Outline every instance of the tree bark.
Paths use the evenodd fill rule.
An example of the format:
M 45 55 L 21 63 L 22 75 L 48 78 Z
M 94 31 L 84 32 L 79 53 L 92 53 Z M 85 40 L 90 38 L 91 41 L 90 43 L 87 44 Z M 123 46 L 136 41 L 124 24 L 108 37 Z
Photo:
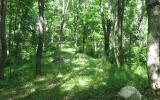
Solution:
M 2 59 L 0 59 L 0 78 L 3 78 L 3 74 L 4 68 L 6 62 L 7 54 L 7 47 L 6 40 L 5 25 L 5 0 L 0 0 L 0 38 L 1 42 L 0 40 L 1 44 L 0 42 L 1 46 L 0 44 L 1 48 L 0 46 L 1 51 L 0 49 L 1 53 L 0 51 L 1 55 L 0 53 Z
M 160 40 L 159 42 L 160 34 L 160 11 L 159 13 L 160 9 L 159 6 L 160 6 L 157 2 L 157 4 L 154 4 L 158 1 L 154 0 L 146 0 L 146 3 L 148 15 L 148 50 L 147 54 L 148 54 L 147 62 L 148 74 L 150 85 L 153 90 L 160 90 L 160 69 L 159 48 L 159 44 Z
M 44 26 L 44 0 L 38 0 L 38 4 L 39 14 L 39 40 L 38 47 L 36 53 L 36 74 L 41 74 L 42 65 L 41 61 L 43 49 L 44 39 L 44 29 L 45 31 Z
M 123 39 L 122 41 L 123 37 L 123 30 L 122 32 L 123 28 L 122 30 L 123 26 L 123 20 L 124 6 L 124 0 L 118 0 L 118 24 L 117 22 L 118 26 L 117 28 L 119 29 L 117 31 L 118 35 L 117 33 L 118 37 L 118 46 L 117 57 L 118 55 L 117 66 L 119 67 L 123 65 L 123 46 L 122 48 L 123 44 L 122 46 L 123 42 Z
M 58 52 L 60 48 L 61 42 L 63 35 L 63 30 L 65 22 L 66 14 L 69 4 L 69 1 L 71 0 L 68 0 L 67 4 L 66 2 L 65 4 L 65 0 L 63 0 L 62 11 L 60 23 L 60 28 L 58 36 L 58 40 L 57 43 L 58 41 L 57 46 L 57 52 Z
M 88 27 L 87 23 L 88 24 L 85 20 L 83 26 L 84 24 L 83 28 L 83 32 L 84 30 L 83 35 L 83 52 L 85 55 L 86 52 L 87 44 L 88 32 L 87 34 Z
M 74 29 L 73 34 L 74 44 L 75 52 L 77 52 L 77 43 L 78 39 L 77 32 L 79 17 L 79 11 L 78 12 L 77 10 L 79 10 L 79 6 L 79 4 L 77 4 L 78 7 L 77 7 L 76 13 L 74 16 L 74 22 L 73 27 Z
M 142 23 L 143 17 L 143 9 L 142 11 L 143 1 L 141 0 L 137 0 L 137 4 L 138 2 L 137 7 L 137 19 L 136 23 L 137 21 L 136 28 L 136 32 L 139 33 L 140 31 L 141 21 Z
M 103 4 L 104 6 L 103 1 L 104 0 L 100 0 L 100 4 L 101 14 L 101 20 L 102 26 L 104 37 L 104 47 L 105 59 L 108 60 L 109 60 L 109 41 L 110 31 L 111 25 L 111 21 L 109 18 L 107 21 L 107 25 L 106 25 L 105 21 L 104 10 Z M 107 27 L 107 30 L 106 28 Z

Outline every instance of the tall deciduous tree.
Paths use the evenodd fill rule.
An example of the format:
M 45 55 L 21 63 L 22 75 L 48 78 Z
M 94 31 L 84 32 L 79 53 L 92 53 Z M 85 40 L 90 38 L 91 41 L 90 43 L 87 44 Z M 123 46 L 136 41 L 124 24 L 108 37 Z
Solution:
M 73 32 L 74 46 L 77 53 L 77 44 L 78 38 L 77 33 L 79 22 L 79 18 L 80 14 L 79 16 L 80 10 L 80 0 L 75 0 L 73 4 L 74 4 L 73 7 L 74 14 L 73 27 Z
M 141 0 L 137 0 L 137 19 L 136 32 L 139 33 L 140 31 L 140 26 L 143 19 L 143 11 L 142 7 L 143 5 L 143 1 Z
M 83 48 L 82 52 L 85 54 L 87 49 L 88 35 L 88 23 L 86 17 L 86 13 L 85 11 L 84 13 L 84 17 L 82 21 L 84 23 L 82 24 L 83 30 Z M 83 10 L 84 8 L 86 12 L 87 11 L 87 9 L 89 2 L 90 1 L 86 0 L 84 3 Z
M 0 78 L 3 78 L 3 72 L 6 60 L 7 56 L 7 49 L 6 40 L 5 25 L 5 0 L 0 0 L 0 47 L 1 45 L 0 50 L 1 48 L 0 52 L 1 50 L 0 54 L 1 52 L 0 57 L 1 55 L 0 64 Z
M 39 14 L 39 38 L 38 47 L 36 53 L 36 74 L 40 74 L 41 72 L 41 68 L 42 66 L 41 61 L 43 49 L 44 39 L 44 34 L 45 28 L 44 23 L 45 25 L 44 20 L 44 0 L 38 0 L 38 4 Z
M 63 32 L 64 25 L 66 16 L 66 13 L 68 9 L 69 3 L 70 0 L 67 1 L 67 4 L 66 1 L 67 0 L 63 0 L 62 7 L 62 9 L 60 17 L 61 17 L 60 20 L 60 30 L 58 35 L 58 39 L 57 50 L 61 49 L 60 48 L 60 45 L 62 40 Z
M 147 62 L 148 74 L 150 82 L 151 88 L 154 90 L 160 90 L 160 69 L 159 48 L 160 29 L 160 11 L 159 13 L 160 9 L 160 4 L 158 0 L 146 0 L 146 4 L 148 13 L 148 57 Z
M 122 51 L 123 47 L 122 49 L 123 44 L 122 46 L 123 42 L 122 44 L 123 40 L 123 34 L 122 30 L 123 26 L 123 20 L 124 6 L 124 0 L 118 0 L 118 21 L 117 25 L 118 23 L 117 28 L 118 42 L 117 59 L 118 57 L 117 63 L 118 67 L 122 66 L 123 62 L 123 49 Z
M 102 26 L 104 37 L 104 46 L 105 56 L 106 60 L 108 60 L 109 54 L 109 37 L 110 31 L 109 33 L 110 30 L 110 25 L 111 27 L 110 22 L 110 21 L 108 18 L 107 23 L 107 28 L 106 30 L 106 25 L 104 13 L 104 5 L 103 0 L 100 0 L 100 4 L 101 14 L 101 20 Z M 108 32 L 107 33 L 107 31 L 108 31 Z

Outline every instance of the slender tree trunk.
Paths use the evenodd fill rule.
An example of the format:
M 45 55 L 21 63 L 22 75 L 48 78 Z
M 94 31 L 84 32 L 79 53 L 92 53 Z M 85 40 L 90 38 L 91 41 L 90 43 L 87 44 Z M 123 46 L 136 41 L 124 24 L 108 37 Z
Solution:
M 75 52 L 77 52 L 77 42 L 78 38 L 77 35 L 77 31 L 75 27 L 73 36 L 74 40 L 74 44 Z
M 38 4 L 39 14 L 39 40 L 38 47 L 36 53 L 36 74 L 41 74 L 42 65 L 41 61 L 43 49 L 44 39 L 44 29 L 45 31 L 44 26 L 44 0 L 38 0 Z
M 20 1 L 21 0 L 17 0 L 17 3 L 20 5 L 17 6 L 15 12 L 14 25 L 14 30 L 13 37 L 15 38 L 13 43 L 14 45 L 13 44 L 14 48 L 14 58 L 15 62 L 18 62 L 19 64 L 20 54 L 20 42 L 21 34 L 19 33 L 20 31 L 21 24 L 19 22 L 18 17 L 19 19 L 21 4 L 19 3 Z
M 78 21 L 78 17 L 79 17 L 77 12 L 77 15 L 74 16 L 74 25 L 73 23 L 74 27 L 73 25 L 74 29 L 74 33 L 73 31 L 74 35 L 73 33 L 74 44 L 75 52 L 77 52 L 77 39 L 78 41 L 77 33 Z
M 78 48 L 77 46 L 78 38 L 77 34 L 78 36 L 77 31 L 77 30 L 79 23 L 79 15 L 80 5 L 80 1 L 79 0 L 74 2 L 76 3 L 72 6 L 75 8 L 73 8 L 75 12 L 74 19 L 74 25 L 73 23 L 74 33 L 73 31 L 74 35 L 73 33 L 74 44 L 75 52 L 77 52 Z
M 10 14 L 10 17 L 8 29 L 9 30 L 8 37 L 8 50 L 9 54 L 8 55 L 10 59 L 11 56 L 11 51 L 12 47 L 11 49 L 12 45 L 11 38 L 12 26 L 12 16 Z M 8 62 L 10 62 L 9 60 Z
M 63 35 L 63 30 L 65 19 L 65 14 L 63 13 L 61 17 L 60 30 L 58 38 L 58 50 L 60 48 L 61 42 Z
M 118 37 L 118 49 L 117 53 L 118 57 L 117 65 L 118 67 L 122 66 L 123 62 L 123 48 L 122 50 L 123 46 L 122 48 L 123 40 L 122 41 L 123 37 L 123 33 L 122 31 L 123 25 L 123 19 L 124 5 L 124 0 L 118 0 L 118 28 L 117 26 L 118 30 L 117 31 L 118 35 L 117 33 Z
M 68 1 L 66 4 L 65 1 L 66 0 L 63 0 L 62 11 L 60 23 L 60 28 L 58 36 L 58 40 L 57 43 L 58 41 L 57 46 L 57 53 L 59 51 L 62 39 L 63 35 L 63 30 L 66 16 L 67 8 L 68 10 L 69 1 L 69 0 Z M 66 6 L 65 7 L 65 5 L 66 5 Z
M 136 31 L 138 34 L 140 31 L 140 26 L 143 19 L 143 15 L 142 10 L 143 12 L 142 8 L 143 2 L 142 0 L 137 0 L 137 4 L 138 2 L 137 7 L 137 18 Z
M 107 34 L 106 38 L 107 36 L 106 41 L 107 41 L 106 44 L 107 42 L 106 46 L 107 48 L 106 49 L 106 53 L 108 53 L 108 59 L 109 57 L 109 53 L 110 41 L 110 37 L 111 29 L 113 26 L 112 27 L 113 22 L 113 18 L 112 5 L 112 0 L 109 0 L 108 3 L 109 7 L 108 5 L 108 13 L 107 26 L 106 24 L 107 28 Z
M 103 5 L 104 7 L 103 0 L 100 0 L 100 4 L 101 14 L 101 19 L 102 27 L 104 35 L 104 45 L 105 59 L 108 60 L 109 58 L 109 39 L 111 24 L 111 22 L 108 18 L 107 23 L 107 30 L 106 27 L 105 18 L 104 13 L 104 9 Z
M 97 39 L 94 39 L 93 41 L 94 53 L 94 57 L 98 57 L 98 46 Z
M 13 36 L 15 39 L 16 35 L 17 25 L 18 13 L 18 7 L 16 7 L 15 15 L 14 17 L 14 21 L 13 24 L 14 22 L 13 28 L 14 26 L 13 32 Z M 13 41 L 13 49 L 15 53 L 16 48 L 14 45 L 15 43 L 15 41 Z M 14 40 L 14 39 L 13 38 L 13 40 Z M 15 54 L 15 55 L 16 55 L 17 54 Z
M 83 35 L 83 52 L 85 55 L 86 52 L 86 50 L 87 46 L 86 48 L 87 44 L 87 39 L 88 35 L 87 30 L 88 29 L 87 22 L 84 21 L 83 32 L 84 30 Z
M 117 11 L 118 7 L 117 9 L 117 3 L 115 8 L 111 8 L 113 9 L 113 15 L 112 19 L 113 29 L 112 28 L 113 32 L 113 41 L 114 39 L 113 44 L 113 49 L 115 60 L 115 64 L 117 64 L 118 66 L 119 61 L 117 52 L 118 50 L 117 46 L 118 42 L 117 39 L 118 39 L 117 35 L 118 25 L 117 26 L 118 22 L 118 16 L 117 18 L 118 14 L 117 16 L 118 12 L 117 14 L 118 9 Z
M 148 53 L 147 51 L 148 57 L 147 62 L 148 74 L 150 85 L 153 90 L 160 90 L 160 63 L 159 59 L 160 61 L 159 52 L 160 32 L 160 15 L 159 10 L 160 12 L 159 3 L 154 0 L 146 0 L 146 4 L 148 13 Z
M 116 21 L 115 19 L 114 22 L 114 28 L 113 26 L 114 33 L 113 31 L 114 36 L 112 37 L 114 37 L 114 41 L 113 45 L 114 49 L 114 55 L 116 62 L 117 66 L 119 67 L 121 66 L 118 66 L 119 62 L 117 51 L 118 51 L 117 44 L 119 43 L 115 40 L 117 40 L 116 32 L 117 34 L 117 16 L 115 16 Z
M 1 59 L 0 64 L 0 78 L 3 78 L 3 74 L 4 68 L 6 62 L 7 56 L 7 47 L 6 40 L 5 25 L 5 0 L 0 0 L 0 38 L 1 42 L 0 40 L 1 44 L 0 42 L 1 46 L 0 44 L 1 48 L 0 46 L 1 52 L 0 51 L 1 55 L 0 53 L 1 57 L 0 61 Z
M 111 19 L 108 19 L 107 22 L 107 26 L 106 24 L 107 28 L 107 33 L 105 38 L 106 42 L 105 44 L 106 46 L 105 45 L 106 53 L 107 55 L 105 56 L 108 56 L 108 60 L 109 58 L 109 51 L 110 41 L 109 43 L 110 39 L 110 35 L 112 24 L 112 23 Z
M 13 64 L 12 59 L 13 59 L 12 56 L 12 52 L 11 54 L 12 50 L 11 52 L 12 48 L 13 50 L 12 45 L 13 45 L 12 42 L 11 34 L 12 30 L 12 22 L 13 18 L 12 20 L 12 15 L 9 16 L 9 20 L 8 33 L 8 44 L 7 48 L 8 54 L 7 62 L 9 65 L 9 70 L 10 76 L 11 78 L 12 69 L 11 64 Z M 10 10 L 11 7 L 11 2 L 9 8 Z

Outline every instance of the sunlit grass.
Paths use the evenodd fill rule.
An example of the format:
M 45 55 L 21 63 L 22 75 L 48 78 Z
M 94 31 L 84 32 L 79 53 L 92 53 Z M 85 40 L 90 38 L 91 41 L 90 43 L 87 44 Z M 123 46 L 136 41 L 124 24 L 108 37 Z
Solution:
M 147 84 L 147 77 L 145 66 L 138 64 L 133 64 L 130 69 L 126 64 L 124 67 L 118 69 L 116 66 L 109 63 L 104 62 L 103 59 L 95 59 L 86 55 L 78 53 L 76 54 L 73 52 L 74 50 L 68 46 L 63 46 L 62 53 L 61 51 L 60 56 L 64 57 L 64 61 L 60 62 L 53 62 L 53 52 L 48 52 L 44 54 L 42 62 L 43 62 L 43 75 L 41 76 L 35 77 L 35 63 L 34 58 L 27 62 L 19 65 L 15 65 L 13 68 L 12 78 L 8 78 L 0 83 L 0 100 L 18 99 L 33 100 L 44 100 L 48 99 L 59 100 L 65 100 L 65 98 L 71 98 L 74 100 L 84 100 L 93 99 L 98 97 L 101 100 L 106 100 L 105 97 L 114 94 L 122 87 L 126 85 L 133 85 L 139 89 L 144 88 Z
M 65 82 L 62 86 L 62 90 L 67 91 L 71 90 L 76 86 L 77 86 L 82 89 L 89 88 L 90 84 L 91 85 L 90 81 L 91 83 L 91 79 L 89 77 L 83 76 L 77 76 Z
M 36 79 L 35 78 L 35 82 L 45 81 L 47 79 L 44 77 L 40 77 Z

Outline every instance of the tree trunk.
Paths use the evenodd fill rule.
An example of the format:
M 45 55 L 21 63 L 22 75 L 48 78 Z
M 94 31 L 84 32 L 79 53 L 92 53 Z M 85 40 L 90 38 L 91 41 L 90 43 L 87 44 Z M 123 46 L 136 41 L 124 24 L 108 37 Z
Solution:
M 74 17 L 74 25 L 73 23 L 74 33 L 73 31 L 74 35 L 73 33 L 74 44 L 75 52 L 77 52 L 78 48 L 77 46 L 78 38 L 77 34 L 78 36 L 77 31 L 79 23 L 79 19 L 80 5 L 80 1 L 78 0 L 79 1 L 75 1 L 75 3 L 73 7 L 75 8 L 73 8 L 75 12 Z
M 141 0 L 137 0 L 137 4 L 138 2 L 137 7 L 137 19 L 136 23 L 137 21 L 136 28 L 136 32 L 139 33 L 140 31 L 140 26 L 143 19 L 143 15 L 142 11 L 143 12 L 142 8 L 143 4 L 143 1 Z
M 100 0 L 100 4 L 101 14 L 101 19 L 102 27 L 104 35 L 104 47 L 105 59 L 108 60 L 109 58 L 109 39 L 111 24 L 111 22 L 108 18 L 107 23 L 107 28 L 106 30 L 105 18 L 104 13 L 104 9 L 103 4 L 104 6 L 103 1 L 104 0 Z
M 77 30 L 79 17 L 78 11 L 77 13 L 74 17 L 74 22 L 73 26 L 74 30 L 73 35 L 74 44 L 75 52 L 77 52 L 77 39 L 78 41 Z
M 38 0 L 39 15 L 39 40 L 38 47 L 36 53 L 36 74 L 41 74 L 41 68 L 42 70 L 41 66 L 42 67 L 41 61 L 43 49 L 44 39 L 44 29 L 45 31 L 44 26 L 44 0 Z
M 10 16 L 9 20 L 10 18 L 9 22 L 8 31 L 9 29 L 8 38 L 8 50 L 9 54 L 8 55 L 10 59 L 11 56 L 11 51 L 12 47 L 11 49 L 12 45 L 11 38 L 12 26 L 12 16 Z M 8 62 L 10 62 L 9 60 Z
M 154 90 L 160 90 L 160 69 L 159 48 L 159 44 L 160 40 L 159 42 L 160 34 L 160 12 L 159 12 L 160 10 L 158 1 L 157 0 L 157 4 L 155 0 L 146 0 L 146 3 L 148 15 L 148 53 L 147 51 L 148 57 L 147 61 L 148 75 L 149 79 L 151 88 Z
M 65 19 L 65 14 L 63 13 L 61 17 L 60 30 L 58 38 L 58 47 L 57 45 L 58 49 L 57 47 L 58 51 L 60 48 L 61 42 L 63 35 L 63 30 Z
M 57 47 L 57 53 L 60 49 L 61 43 L 63 35 L 63 30 L 66 16 L 67 8 L 68 10 L 69 1 L 69 0 L 68 1 L 66 4 L 65 1 L 66 0 L 63 0 L 62 11 L 60 23 L 60 27 L 59 34 L 56 36 L 58 36 Z M 66 5 L 66 6 L 65 7 L 65 5 Z
M 0 78 L 3 78 L 3 74 L 4 68 L 6 62 L 7 54 L 7 47 L 6 40 L 5 25 L 5 0 L 1 0 L 0 3 L 0 38 L 1 42 L 0 40 L 1 44 L 0 42 L 1 46 L 0 44 L 1 48 L 0 46 L 1 52 L 0 51 L 1 55 L 0 53 L 1 57 L 2 58 L 4 59 L 0 59 L 1 60 L 0 63 Z
M 124 5 L 124 0 L 118 0 L 118 24 L 117 22 L 118 26 L 117 28 L 119 29 L 117 31 L 118 35 L 117 33 L 118 37 L 118 49 L 117 54 L 118 58 L 117 65 L 118 67 L 122 66 L 123 62 L 123 53 L 122 46 L 123 42 L 122 44 L 123 39 L 122 41 L 123 36 L 121 35 L 123 35 L 122 31 L 123 25 L 123 19 Z
M 88 29 L 87 22 L 84 21 L 83 32 L 84 30 L 83 35 L 83 52 L 85 55 L 86 51 L 87 39 L 88 35 L 87 30 Z
M 97 39 L 94 39 L 93 41 L 94 53 L 94 57 L 98 57 L 98 46 Z

